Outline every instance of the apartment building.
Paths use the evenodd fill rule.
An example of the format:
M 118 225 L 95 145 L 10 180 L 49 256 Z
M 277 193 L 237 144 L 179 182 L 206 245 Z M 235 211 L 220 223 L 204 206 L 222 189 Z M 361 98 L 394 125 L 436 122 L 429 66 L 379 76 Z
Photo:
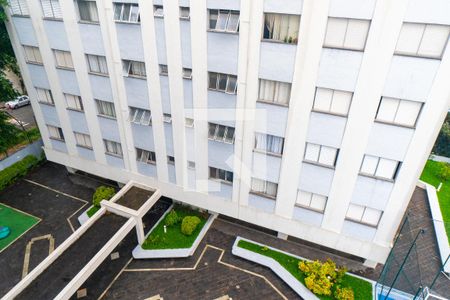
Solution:
M 417 180 L 449 107 L 450 49 L 447 45 L 450 31 L 450 2 L 446 0 L 178 0 L 75 0 L 10 0 L 7 25 L 44 142 L 44 149 L 48 159 L 68 167 L 121 182 L 132 180 L 159 188 L 164 196 L 277 231 L 282 239 L 291 236 L 363 258 L 369 267 L 385 260 Z

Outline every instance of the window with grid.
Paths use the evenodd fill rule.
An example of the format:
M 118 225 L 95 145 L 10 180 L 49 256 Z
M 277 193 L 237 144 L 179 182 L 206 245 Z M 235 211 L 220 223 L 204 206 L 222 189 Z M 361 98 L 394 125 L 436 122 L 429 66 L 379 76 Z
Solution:
M 179 10 L 180 15 L 180 19 L 183 19 L 188 20 L 190 17 L 190 8 L 188 7 L 180 7 Z
M 209 123 L 209 139 L 216 141 L 233 144 L 234 143 L 235 133 L 235 129 L 232 127 L 221 125 L 219 124 Z
M 329 17 L 328 20 L 324 44 L 325 47 L 338 48 L 346 49 L 363 51 L 365 47 L 367 37 L 369 30 L 370 24 L 369 20 L 354 19 Z
M 38 102 L 47 104 L 54 105 L 54 100 L 51 91 L 47 89 L 37 88 L 36 87 L 37 98 Z
M 328 197 L 314 193 L 309 192 L 301 190 L 298 190 L 296 201 L 296 206 L 312 210 L 323 213 L 325 209 Z
M 96 101 L 97 109 L 99 115 L 108 117 L 112 118 L 116 118 L 116 114 L 115 110 L 114 103 L 100 100 L 94 100 Z
M 95 0 L 77 0 L 77 4 L 79 15 L 80 21 L 94 23 L 99 23 L 99 19 L 98 14 L 96 2 Z
M 440 59 L 447 44 L 449 39 L 450 30 L 450 26 L 446 25 L 411 23 L 403 23 L 396 46 L 395 53 L 399 54 Z
M 47 126 L 49 133 L 49 135 L 51 139 L 56 139 L 62 141 L 64 141 L 64 137 L 62 129 L 59 127 L 48 125 Z
M 400 167 L 400 162 L 393 160 L 374 156 L 365 154 L 360 169 L 360 174 L 389 180 L 394 180 L 398 171 Z
M 209 9 L 209 30 L 217 31 L 222 32 L 229 32 L 233 33 L 238 32 L 239 28 L 239 11 L 225 10 L 219 10 Z
M 190 118 L 185 118 L 185 126 L 188 127 L 194 127 L 194 119 Z
M 233 181 L 233 172 L 227 171 L 222 169 L 211 167 L 209 167 L 209 178 L 214 179 L 220 180 L 227 183 L 232 183 Z
M 125 60 L 122 61 L 123 68 L 123 72 L 124 76 L 136 77 L 145 78 L 146 76 L 146 71 L 145 64 L 144 62 Z
M 139 8 L 138 4 L 126 3 L 114 3 L 114 20 L 116 21 L 134 23 L 139 23 L 140 21 L 140 17 Z
M 86 56 L 88 64 L 89 72 L 93 73 L 98 74 L 108 75 L 108 69 L 107 64 L 106 57 L 102 56 L 94 55 L 87 54 Z
M 129 121 L 136 124 L 143 125 L 147 125 L 145 126 L 151 125 L 151 119 L 152 119 L 150 110 L 142 109 L 133 107 L 129 107 Z
M 313 108 L 313 111 L 322 112 L 340 115 L 347 116 L 350 108 L 353 93 L 344 91 L 330 89 L 317 87 L 316 90 Z
M 165 123 L 169 123 L 169 125 L 172 121 L 172 117 L 171 114 L 165 113 L 163 113 L 163 122 Z
M 306 143 L 305 153 L 304 157 L 304 161 L 334 167 L 336 163 L 338 154 L 338 148 L 330 147 L 322 145 L 310 143 Z
M 136 157 L 137 161 L 142 162 L 148 164 L 156 164 L 156 156 L 155 152 L 136 148 Z
M 355 222 L 360 223 L 371 226 L 376 227 L 378 226 L 380 220 L 382 215 L 382 211 L 364 206 L 359 205 L 351 203 L 350 202 L 346 215 L 346 219 Z
M 264 180 L 263 180 L 256 178 L 252 178 L 251 183 L 251 192 L 254 193 L 262 195 L 269 198 L 275 199 L 277 195 L 277 191 L 278 185 L 279 184 Z
M 183 68 L 182 70 L 183 74 L 183 78 L 188 79 L 192 79 L 192 69 L 188 68 Z
M 164 11 L 163 6 L 159 5 L 154 5 L 154 16 L 157 17 L 164 17 Z
M 282 82 L 262 79 L 259 79 L 259 96 L 258 100 L 264 102 L 268 102 L 276 104 L 285 105 L 287 106 L 289 104 L 291 88 L 291 83 Z
M 159 74 L 162 75 L 167 76 L 168 74 L 168 67 L 167 65 L 159 64 Z
M 175 158 L 172 156 L 167 156 L 167 163 L 173 165 L 175 164 Z
M 57 67 L 64 68 L 73 69 L 74 67 L 70 51 L 54 50 L 54 53 Z
M 84 111 L 84 108 L 82 102 L 81 96 L 69 94 L 65 93 L 64 95 L 66 100 L 67 106 L 67 108 L 74 110 L 80 111 Z
M 38 47 L 30 46 L 24 46 L 26 45 L 23 46 L 25 54 L 25 58 L 28 63 L 31 63 L 42 64 L 43 62 L 40 52 L 39 48 Z
M 89 135 L 77 132 L 74 132 L 74 134 L 77 146 L 83 147 L 85 148 L 92 149 L 92 144 L 91 139 Z
M 40 0 L 44 18 L 62 19 L 62 12 L 60 6 L 59 0 Z
M 121 157 L 123 156 L 122 148 L 120 143 L 104 139 L 105 152 L 108 154 Z
M 29 15 L 29 11 L 28 6 L 26 2 L 26 0 L 8 0 L 9 7 L 10 9 L 10 13 L 13 15 L 18 15 L 27 16 Z
M 263 39 L 276 41 L 285 43 L 294 44 L 298 44 L 298 37 L 300 22 L 300 16 L 298 15 L 281 14 L 273 13 L 265 13 L 264 18 Z
M 423 103 L 420 102 L 404 100 L 387 97 L 382 97 L 377 111 L 376 117 L 376 121 L 384 122 L 398 125 L 411 127 L 415 127 L 416 123 L 422 107 Z
M 208 72 L 209 78 L 209 89 L 226 93 L 231 94 L 236 94 L 237 92 L 237 76 L 233 75 L 218 73 L 212 72 Z
M 284 138 L 267 134 L 259 133 L 255 133 L 255 150 L 261 151 L 266 153 L 271 154 L 281 155 L 283 152 L 284 142 Z

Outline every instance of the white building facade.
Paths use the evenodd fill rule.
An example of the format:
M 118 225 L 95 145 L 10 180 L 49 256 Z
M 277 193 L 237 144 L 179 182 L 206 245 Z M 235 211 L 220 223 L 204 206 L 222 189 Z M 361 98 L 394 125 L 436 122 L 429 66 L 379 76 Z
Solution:
M 450 91 L 450 2 L 446 0 L 179 0 L 119 0 L 9 0 L 7 28 L 11 38 L 44 142 L 44 149 L 48 159 L 75 169 L 125 183 L 132 180 L 159 188 L 164 196 L 277 231 L 284 237 L 288 235 L 363 258 L 370 267 L 385 260 L 421 171 L 449 107 Z

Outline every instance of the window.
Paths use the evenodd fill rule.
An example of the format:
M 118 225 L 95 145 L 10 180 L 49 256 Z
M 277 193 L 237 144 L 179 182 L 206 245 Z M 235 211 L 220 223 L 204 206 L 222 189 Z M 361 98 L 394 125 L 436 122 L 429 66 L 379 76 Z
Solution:
M 50 126 L 52 125 L 47 125 L 48 131 L 49 131 L 49 135 L 51 139 L 55 139 L 57 140 L 64 141 L 64 137 L 62 129 L 60 127 Z
M 264 196 L 275 199 L 277 194 L 277 192 L 278 184 L 276 183 L 271 182 L 255 178 L 252 178 L 251 185 L 251 191 L 252 193 L 261 194 Z
M 223 10 L 215 10 L 211 9 L 209 12 L 209 29 L 211 30 L 225 32 L 231 32 L 233 33 L 238 31 L 239 27 L 239 11 Z
M 145 78 L 146 76 L 146 72 L 145 63 L 143 62 L 124 60 L 123 61 L 123 70 L 124 76 L 137 77 Z
M 66 100 L 67 106 L 70 109 L 81 111 L 83 111 L 84 110 L 81 97 L 79 96 L 65 93 L 64 95 Z
M 29 11 L 28 6 L 26 2 L 26 0 L 8 0 L 8 2 L 11 14 L 14 15 L 18 15 L 27 16 L 29 15 Z
M 88 62 L 89 72 L 97 74 L 101 74 L 108 75 L 108 69 L 106 59 L 107 58 L 103 56 L 93 55 L 87 54 L 86 57 Z
M 164 13 L 163 6 L 158 5 L 154 5 L 154 16 L 157 17 L 163 17 L 164 15 Z
M 98 100 L 94 100 L 96 101 L 98 113 L 99 115 L 114 118 L 116 118 L 114 103 L 105 101 Z
M 260 79 L 259 82 L 259 101 L 275 103 L 276 104 L 287 105 L 289 104 L 291 88 L 291 83 L 289 83 Z
M 190 118 L 185 118 L 185 126 L 188 127 L 194 127 L 194 119 Z
M 411 127 L 415 127 L 418 116 L 421 110 L 422 104 L 421 102 L 410 101 L 397 99 L 386 97 L 382 97 L 378 109 L 377 114 L 375 119 L 378 121 Z
M 298 190 L 296 201 L 296 206 L 320 212 L 324 212 L 326 206 L 327 200 L 328 197 L 321 195 L 301 190 Z
M 338 153 L 338 149 L 331 147 L 310 143 L 306 143 L 305 155 L 304 156 L 304 161 L 315 163 L 328 166 L 334 167 L 336 162 Z
M 116 156 L 122 157 L 123 155 L 122 148 L 120 143 L 104 139 L 105 151 L 106 153 L 111 155 Z
M 174 165 L 175 163 L 175 158 L 172 156 L 167 156 L 167 163 L 170 164 Z
M 54 50 L 55 60 L 56 58 L 56 63 L 57 67 L 64 68 L 73 69 L 74 67 L 71 55 L 71 53 L 67 51 L 58 50 Z
M 283 153 L 284 139 L 283 137 L 280 137 L 267 134 L 259 133 L 255 133 L 255 149 L 269 154 L 273 154 L 280 155 Z
M 323 112 L 340 115 L 347 116 L 349 111 L 352 97 L 353 93 L 351 92 L 342 91 L 323 88 L 317 87 L 316 90 L 314 102 L 313 111 Z
M 372 226 L 377 227 L 380 219 L 382 215 L 382 211 L 367 207 L 350 203 L 346 214 L 346 219 L 349 220 L 356 222 L 361 223 Z
M 98 23 L 99 21 L 98 13 L 97 9 L 96 2 L 91 0 L 78 0 L 77 2 L 80 20 L 81 21 L 94 23 Z
M 435 58 L 440 58 L 444 50 L 448 40 L 450 31 L 450 26 L 430 24 L 404 23 L 401 29 L 397 43 L 395 53 L 399 54 Z
M 44 18 L 62 19 L 62 14 L 59 2 L 59 0 L 41 0 L 41 4 Z
M 237 77 L 238 76 L 219 73 L 209 72 L 209 89 L 227 93 L 232 94 L 236 94 L 237 90 Z
M 279 14 L 269 13 L 264 13 L 264 22 L 263 39 L 278 41 L 280 42 L 297 44 L 298 40 L 298 36 L 300 23 L 300 16 L 298 15 Z
M 209 123 L 209 139 L 217 141 L 222 142 L 233 144 L 234 142 L 235 129 L 232 127 L 211 123 Z
M 136 157 L 137 161 L 142 162 L 148 164 L 156 164 L 156 157 L 155 152 L 151 151 L 144 150 L 142 149 L 136 148 Z
M 25 58 L 28 63 L 32 63 L 41 64 L 43 63 L 39 48 L 38 47 L 30 46 L 24 46 Z
M 165 113 L 163 113 L 163 122 L 168 123 L 170 124 L 172 121 L 172 119 L 171 114 Z
M 393 160 L 374 156 L 366 154 L 363 159 L 360 170 L 360 174 L 370 176 L 381 178 L 383 179 L 394 180 L 398 171 L 400 167 L 400 162 Z
M 180 15 L 180 19 L 187 19 L 187 21 L 190 17 L 190 8 L 188 7 L 180 7 L 179 11 Z
M 152 111 L 143 109 L 131 107 L 130 106 L 129 121 L 133 123 L 143 125 L 147 125 L 145 126 L 151 125 L 151 112 Z
M 328 17 L 328 20 L 324 44 L 325 47 L 338 48 L 348 49 L 353 50 L 364 50 L 367 37 L 370 25 L 370 21 L 366 20 Z
M 114 3 L 114 20 L 117 21 L 123 22 L 138 23 L 140 22 L 140 18 L 139 7 L 137 4 L 125 3 Z
M 37 88 L 36 87 L 37 96 L 37 100 L 42 103 L 54 105 L 54 100 L 51 91 L 47 89 Z
M 195 162 L 191 161 L 187 161 L 188 165 L 187 163 L 187 168 L 190 169 L 195 170 Z
M 183 74 L 183 78 L 188 79 L 192 79 L 192 69 L 188 68 L 183 68 L 182 70 Z
M 91 140 L 89 135 L 81 133 L 75 132 L 74 133 L 74 134 L 77 146 L 92 149 L 92 145 Z
M 159 65 L 160 75 L 162 75 L 167 76 L 168 74 L 168 66 L 166 65 L 161 64 Z
M 227 171 L 225 170 L 212 167 L 209 167 L 209 177 L 212 179 L 217 179 L 223 181 L 227 183 L 232 183 L 233 181 L 233 172 Z

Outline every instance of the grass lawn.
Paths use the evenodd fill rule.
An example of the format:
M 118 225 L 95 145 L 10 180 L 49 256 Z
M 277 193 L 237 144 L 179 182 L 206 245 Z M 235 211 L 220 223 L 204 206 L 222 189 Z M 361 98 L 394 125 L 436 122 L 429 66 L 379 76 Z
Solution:
M 9 236 L 3 239 L 0 239 L 0 252 L 12 243 L 21 235 L 32 227 L 41 220 L 38 218 L 21 212 L 8 206 L 4 205 L 0 203 L 0 226 L 7 226 L 10 228 L 11 232 Z
M 187 216 L 195 216 L 199 217 L 201 221 L 191 235 L 189 236 L 184 235 L 181 231 L 181 221 L 173 226 L 167 227 L 167 233 L 164 233 L 164 226 L 168 213 L 164 218 L 152 231 L 141 247 L 148 250 L 153 249 L 173 249 L 190 248 L 193 244 L 198 235 L 204 226 L 210 214 L 199 212 L 183 206 L 175 206 L 171 209 L 176 211 L 178 216 L 181 219 Z
M 93 216 L 100 208 L 101 207 L 92 206 L 87 212 L 87 214 L 89 218 Z
M 438 199 L 445 226 L 448 239 L 450 242 L 450 180 L 442 182 L 442 180 L 435 174 L 439 174 L 440 170 L 440 166 L 444 163 L 428 160 L 422 173 L 420 179 L 432 185 L 437 188 L 440 182 L 444 183 L 443 184 L 439 192 L 437 192 Z
M 298 265 L 300 260 L 296 258 L 286 254 L 270 249 L 263 251 L 261 246 L 241 239 L 238 243 L 238 247 L 249 250 L 256 253 L 269 257 L 275 260 L 298 280 L 304 285 L 304 281 L 305 277 L 303 273 L 299 270 Z M 355 300 L 368 300 L 373 299 L 372 290 L 372 284 L 369 282 L 349 275 L 345 275 L 341 284 L 342 287 L 351 287 L 354 292 Z M 325 300 L 334 299 L 334 297 L 330 296 L 321 296 L 317 295 L 319 299 Z

